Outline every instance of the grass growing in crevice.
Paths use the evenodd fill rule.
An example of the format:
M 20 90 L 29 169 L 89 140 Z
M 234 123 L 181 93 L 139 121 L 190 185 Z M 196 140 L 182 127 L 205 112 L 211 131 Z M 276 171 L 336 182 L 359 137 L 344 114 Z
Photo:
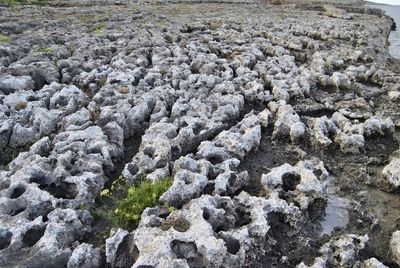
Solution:
M 11 42 L 11 38 L 5 35 L 0 34 L 0 44 L 4 44 L 9 43 Z
M 4 143 L 0 142 L 0 164 L 1 166 L 5 166 L 7 165 L 16 158 L 17 158 L 20 152 L 30 151 L 29 150 L 30 148 L 33 143 L 34 142 L 29 142 L 26 144 L 22 146 L 16 147 L 11 147 Z
M 155 182 L 144 179 L 139 185 L 127 185 L 123 177 L 121 175 L 117 180 L 113 182 L 111 189 L 105 189 L 100 193 L 99 197 L 103 204 L 103 207 L 93 208 L 92 213 L 96 216 L 107 219 L 113 227 L 117 227 L 131 230 L 136 229 L 140 221 L 142 212 L 147 208 L 157 206 L 159 203 L 159 199 L 164 192 L 167 191 L 172 184 L 172 178 L 165 178 Z M 167 207 L 168 210 L 173 210 L 173 207 Z
M 224 22 L 223 19 L 219 18 L 217 20 L 211 23 L 210 22 L 209 28 L 214 31 L 218 29 L 219 27 L 223 25 Z
M 93 27 L 95 28 L 93 28 L 91 33 L 95 34 L 99 34 L 103 32 L 105 27 L 106 26 L 102 24 L 98 24 Z
M 42 53 L 49 54 L 53 53 L 53 49 L 48 47 L 42 47 L 38 49 L 37 52 Z

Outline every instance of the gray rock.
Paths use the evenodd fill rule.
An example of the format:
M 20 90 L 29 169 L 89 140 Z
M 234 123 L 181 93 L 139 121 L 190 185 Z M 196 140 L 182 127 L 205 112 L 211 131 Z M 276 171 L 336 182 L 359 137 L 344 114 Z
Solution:
M 369 239 L 367 235 L 363 236 L 358 236 L 352 234 L 344 235 L 339 237 L 333 238 L 327 243 L 321 247 L 320 252 L 322 256 L 315 259 L 314 265 L 308 266 L 302 263 L 297 266 L 298 268 L 315 267 L 313 268 L 321 267 L 325 267 L 330 265 L 337 266 L 348 267 L 352 267 L 356 262 L 357 256 L 360 250 L 364 249 Z
M 400 265 L 400 231 L 397 231 L 393 233 L 390 241 L 390 247 L 393 258 L 395 262 L 399 265 Z
M 375 258 L 372 258 L 365 261 L 360 264 L 358 264 L 357 262 L 356 267 L 365 268 L 385 268 L 389 267 L 383 264 Z
M 267 174 L 263 174 L 261 181 L 267 196 L 271 196 L 278 194 L 281 196 L 285 196 L 286 200 L 295 201 L 298 206 L 303 210 L 307 210 L 312 205 L 316 205 L 312 212 L 316 215 L 320 215 L 324 213 L 326 203 L 325 190 L 323 185 L 323 181 L 326 180 L 329 174 L 324 167 L 323 163 L 315 159 L 312 161 L 300 161 L 294 166 L 287 164 L 274 168 Z M 313 173 L 319 173 L 321 177 L 318 177 Z
M 387 185 L 388 189 L 397 189 L 400 185 L 400 158 L 398 157 L 399 153 L 398 151 L 394 153 L 392 158 L 389 164 L 385 166 L 383 170 L 382 169 L 382 174 L 385 182 Z
M 76 247 L 72 253 L 72 254 L 68 261 L 67 266 L 69 268 L 96 268 L 101 267 L 102 263 L 100 252 L 101 251 L 97 248 L 93 248 L 93 246 L 89 244 L 85 243 L 84 243 Z
M 136 246 L 133 243 L 133 235 L 122 229 L 118 229 L 115 234 L 106 240 L 106 261 L 107 265 L 113 268 L 131 267 L 135 262 L 138 254 Z
M 10 146 L 15 147 L 23 146 L 29 143 L 33 143 L 34 142 L 36 138 L 36 134 L 33 128 L 28 128 L 21 125 L 17 123 L 14 127 L 13 130 L 12 134 L 10 138 L 10 143 L 9 141 Z
M 7 95 L 17 91 L 33 90 L 34 88 L 34 82 L 30 76 L 18 76 L 6 75 L 0 77 L 0 90 L 2 93 Z

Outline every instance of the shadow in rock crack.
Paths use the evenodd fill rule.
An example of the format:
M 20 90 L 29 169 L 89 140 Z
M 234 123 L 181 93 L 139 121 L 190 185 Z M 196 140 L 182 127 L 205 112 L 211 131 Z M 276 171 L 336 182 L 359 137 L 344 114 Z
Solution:
M 252 195 L 259 196 L 261 189 L 261 178 L 262 174 L 266 174 L 273 168 L 288 163 L 294 166 L 300 159 L 299 152 L 291 145 L 289 141 L 282 139 L 276 140 L 272 140 L 273 127 L 268 127 L 268 129 L 263 129 L 263 131 L 260 144 L 257 150 L 247 155 L 241 163 L 239 167 L 239 172 L 246 171 L 249 173 L 250 183 L 242 189 Z
M 107 174 L 109 179 L 106 183 L 104 188 L 106 189 L 110 188 L 112 184 L 121 174 L 126 164 L 132 161 L 132 158 L 138 153 L 140 145 L 142 140 L 142 136 L 144 132 L 137 134 L 129 138 L 124 141 L 124 153 L 122 158 L 114 162 L 115 167 L 114 171 L 109 174 Z
M 138 153 L 142 138 L 143 131 L 142 133 L 136 135 L 129 138 L 124 141 L 124 153 L 123 157 L 115 162 L 115 170 L 108 175 L 108 179 L 109 178 L 104 187 L 104 189 L 111 189 L 113 182 L 117 180 L 121 174 L 126 164 L 132 160 L 133 156 Z M 110 229 L 113 227 L 109 219 L 101 215 L 94 215 L 94 221 L 92 225 L 93 229 L 93 235 L 89 237 L 87 242 L 100 247 L 104 246 L 104 239 L 108 237 Z M 101 199 L 97 197 L 94 207 L 97 209 L 102 209 L 109 210 L 113 211 L 115 205 L 111 199 L 107 198 Z

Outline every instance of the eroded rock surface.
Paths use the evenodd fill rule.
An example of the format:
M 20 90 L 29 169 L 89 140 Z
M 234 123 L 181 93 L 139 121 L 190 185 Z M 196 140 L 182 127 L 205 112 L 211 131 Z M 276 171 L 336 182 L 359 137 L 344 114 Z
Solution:
M 399 263 L 398 236 L 400 208 L 397 204 L 400 181 L 399 134 L 399 75 L 387 53 L 388 38 L 393 22 L 379 10 L 362 6 L 359 1 L 338 0 L 313 2 L 305 1 L 174 1 L 57 1 L 44 6 L 0 6 L 0 33 L 11 38 L 0 46 L 0 267 L 342 267 L 396 267 Z M 101 190 L 108 188 L 120 174 L 130 185 L 146 178 L 155 182 L 171 176 L 174 184 L 161 196 L 159 206 L 145 209 L 137 230 L 112 229 L 89 213 Z M 339 226 L 330 234 L 322 234 L 322 223 L 338 198 L 346 198 L 348 206 L 339 208 L 351 217 L 346 226 Z M 172 213 L 165 205 L 174 207 Z

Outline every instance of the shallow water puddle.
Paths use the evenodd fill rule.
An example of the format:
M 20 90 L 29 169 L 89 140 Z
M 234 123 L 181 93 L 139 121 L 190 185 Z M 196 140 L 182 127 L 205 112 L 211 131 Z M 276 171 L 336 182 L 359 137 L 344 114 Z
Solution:
M 333 232 L 336 227 L 344 227 L 348 224 L 349 220 L 349 214 L 347 209 L 348 205 L 348 200 L 334 195 L 330 195 L 332 196 L 328 196 L 327 201 L 326 214 L 323 218 L 321 222 L 322 229 L 320 235 L 321 237 L 325 234 L 329 235 Z
M 336 227 L 345 227 L 349 222 L 349 215 L 348 211 L 349 201 L 345 198 L 340 197 L 336 195 L 334 184 L 335 179 L 332 175 L 326 182 L 327 192 L 327 204 L 325 212 L 325 215 L 320 222 L 321 228 L 320 236 L 326 234 L 330 235 Z

